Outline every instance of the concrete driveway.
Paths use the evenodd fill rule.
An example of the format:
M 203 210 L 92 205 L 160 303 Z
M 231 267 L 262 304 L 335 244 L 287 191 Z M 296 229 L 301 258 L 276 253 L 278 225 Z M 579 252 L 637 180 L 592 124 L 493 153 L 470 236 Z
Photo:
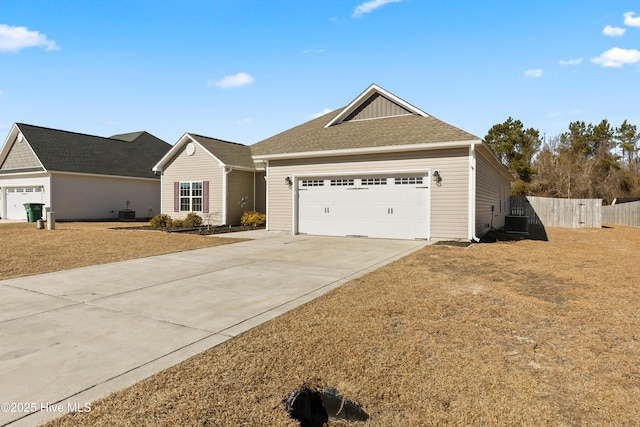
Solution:
M 90 410 L 91 401 L 132 384 L 315 298 L 343 283 L 421 248 L 426 242 L 412 241 L 277 235 L 255 230 L 246 236 L 259 239 L 246 242 L 9 280 L 0 282 L 0 426 L 33 425 L 60 415 L 71 409 Z

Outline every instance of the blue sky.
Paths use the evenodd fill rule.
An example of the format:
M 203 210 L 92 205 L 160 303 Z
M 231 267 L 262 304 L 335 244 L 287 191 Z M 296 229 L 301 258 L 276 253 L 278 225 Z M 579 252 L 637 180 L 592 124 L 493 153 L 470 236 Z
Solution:
M 345 106 L 373 82 L 431 115 L 483 138 L 491 126 L 511 116 L 551 137 L 563 132 L 573 120 L 597 123 L 606 118 L 616 127 L 626 119 L 640 127 L 640 3 L 636 1 L 598 0 L 563 1 L 357 0 L 275 1 L 161 0 L 1 0 L 0 5 L 0 131 L 5 137 L 12 123 L 19 122 L 104 136 L 144 129 L 172 144 L 186 131 L 250 145 L 310 119 L 322 112 Z

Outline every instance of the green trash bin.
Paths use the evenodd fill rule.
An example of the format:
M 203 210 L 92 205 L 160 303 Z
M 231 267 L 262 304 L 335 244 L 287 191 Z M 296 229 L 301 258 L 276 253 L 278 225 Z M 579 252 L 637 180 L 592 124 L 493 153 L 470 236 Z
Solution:
M 22 205 L 24 206 L 27 214 L 27 218 L 28 222 L 36 222 L 37 220 L 42 218 L 42 209 L 45 204 L 39 203 L 26 203 Z

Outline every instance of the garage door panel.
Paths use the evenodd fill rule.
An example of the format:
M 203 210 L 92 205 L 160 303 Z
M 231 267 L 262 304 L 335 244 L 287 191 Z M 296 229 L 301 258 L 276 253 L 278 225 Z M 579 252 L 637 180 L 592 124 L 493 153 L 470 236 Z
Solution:
M 339 177 L 323 179 L 307 179 L 299 181 L 298 202 L 298 233 L 343 236 L 353 235 L 373 237 L 413 239 L 418 238 L 425 239 L 429 238 L 429 192 L 427 176 L 404 178 L 386 177 L 365 177 L 361 178 Z
M 6 219 L 19 220 L 26 220 L 27 218 L 26 211 L 24 207 L 24 203 L 42 203 L 43 198 L 42 195 L 41 187 L 37 186 L 27 186 L 25 187 L 21 187 L 7 188 L 5 193 L 6 201 Z

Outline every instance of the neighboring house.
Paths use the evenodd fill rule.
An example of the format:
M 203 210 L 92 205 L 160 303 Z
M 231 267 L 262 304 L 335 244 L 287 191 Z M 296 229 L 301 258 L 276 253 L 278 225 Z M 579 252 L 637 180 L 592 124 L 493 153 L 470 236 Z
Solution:
M 372 85 L 348 105 L 251 146 L 253 159 L 265 164 L 267 180 L 267 229 L 300 234 L 416 239 L 462 239 L 475 240 L 492 228 L 501 228 L 509 211 L 510 184 L 513 179 L 485 142 L 479 138 L 435 118 L 376 85 Z
M 121 217 L 123 211 L 128 219 L 133 214 L 139 218 L 150 218 L 160 211 L 160 179 L 151 171 L 152 167 L 172 146 L 146 132 L 139 132 L 112 136 L 108 138 L 24 124 L 16 122 L 12 127 L 0 153 L 0 217 L 4 219 L 27 219 L 23 203 L 44 203 L 44 210 L 55 212 L 56 219 L 68 220 L 109 219 Z
M 160 161 L 153 167 L 153 171 L 161 175 L 161 212 L 175 218 L 184 218 L 190 211 L 202 216 L 207 223 L 215 225 L 239 225 L 242 214 L 246 211 L 256 210 L 265 212 L 265 189 L 264 168 L 257 168 L 252 159 L 250 148 L 244 145 L 189 133 L 186 133 Z

